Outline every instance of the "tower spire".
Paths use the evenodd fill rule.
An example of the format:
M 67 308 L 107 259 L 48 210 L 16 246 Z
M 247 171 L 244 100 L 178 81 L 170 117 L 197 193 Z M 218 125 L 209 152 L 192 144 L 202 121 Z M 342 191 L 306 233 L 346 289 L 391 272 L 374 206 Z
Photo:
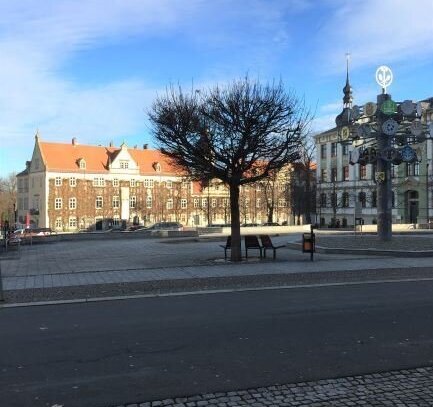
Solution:
M 350 85 L 349 78 L 349 67 L 350 53 L 346 53 L 346 83 L 343 89 L 344 96 L 343 99 L 343 107 L 346 108 L 351 108 L 353 99 L 352 94 L 352 89 Z

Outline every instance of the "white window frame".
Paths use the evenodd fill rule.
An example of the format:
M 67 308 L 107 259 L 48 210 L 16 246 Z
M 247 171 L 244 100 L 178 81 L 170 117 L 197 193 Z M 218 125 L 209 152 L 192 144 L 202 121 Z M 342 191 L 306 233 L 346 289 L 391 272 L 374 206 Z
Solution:
M 137 205 L 137 197 L 135 196 L 130 196 L 130 208 L 135 209 Z
M 76 209 L 77 207 L 77 199 L 75 197 L 71 197 L 70 199 L 69 197 L 69 209 Z
M 62 218 L 56 218 L 55 224 L 55 228 L 57 229 L 61 229 L 63 226 Z
M 55 177 L 55 186 L 62 186 L 62 178 L 60 177 Z
M 153 200 L 152 195 L 151 197 L 150 195 L 146 197 L 146 208 L 151 209 L 153 204 Z
M 77 228 L 77 217 L 73 216 L 70 216 L 68 220 L 68 224 L 70 229 L 73 228 Z
M 95 203 L 95 207 L 96 209 L 100 209 L 103 208 L 103 197 L 101 196 L 96 196 Z
M 170 198 L 167 200 L 166 207 L 168 209 L 173 209 L 173 200 L 174 199 Z
M 181 209 L 186 209 L 187 207 L 187 199 L 181 199 Z
M 134 179 L 130 179 L 130 187 L 136 187 L 136 180 Z
M 62 209 L 62 198 L 55 198 L 55 203 L 54 205 L 56 210 L 58 210 Z
M 129 161 L 127 160 L 120 160 L 120 168 L 123 169 L 128 169 L 129 167 Z
M 119 185 L 119 179 L 115 178 L 114 180 L 113 178 L 112 185 L 114 187 L 118 187 Z
M 74 177 L 72 177 L 69 179 L 69 183 L 70 187 L 76 187 L 76 178 Z
M 119 208 L 120 206 L 120 197 L 118 196 L 113 196 L 112 199 L 112 207 L 115 208 Z

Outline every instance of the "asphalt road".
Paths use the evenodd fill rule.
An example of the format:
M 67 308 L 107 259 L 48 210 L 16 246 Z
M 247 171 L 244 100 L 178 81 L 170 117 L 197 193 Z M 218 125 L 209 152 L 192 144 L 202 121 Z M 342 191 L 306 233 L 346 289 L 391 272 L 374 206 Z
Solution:
M 30 406 L 99 407 L 208 392 L 257 387 L 267 385 L 433 365 L 433 282 L 409 282 L 274 290 L 166 297 L 82 304 L 0 309 L 0 407 Z

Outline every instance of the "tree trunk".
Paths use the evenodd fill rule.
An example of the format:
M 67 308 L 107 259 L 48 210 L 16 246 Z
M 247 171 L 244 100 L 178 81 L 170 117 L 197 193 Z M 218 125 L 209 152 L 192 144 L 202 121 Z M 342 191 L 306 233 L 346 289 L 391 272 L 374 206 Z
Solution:
M 268 221 L 269 223 L 273 222 L 273 216 L 274 208 L 273 206 L 269 206 L 268 209 L 267 223 Z
M 238 262 L 242 260 L 241 246 L 240 225 L 239 199 L 240 188 L 238 184 L 230 184 L 230 198 L 231 220 L 231 257 L 231 261 Z

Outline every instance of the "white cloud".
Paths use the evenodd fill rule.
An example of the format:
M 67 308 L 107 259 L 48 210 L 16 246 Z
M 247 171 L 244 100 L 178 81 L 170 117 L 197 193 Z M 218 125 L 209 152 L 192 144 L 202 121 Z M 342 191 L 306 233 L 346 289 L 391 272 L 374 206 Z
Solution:
M 349 2 L 336 1 L 332 3 L 335 7 L 333 14 L 328 18 L 324 31 L 324 35 L 319 39 L 323 47 L 323 57 L 326 61 L 328 68 L 335 69 L 341 65 L 342 58 L 347 51 L 352 53 L 354 66 L 375 65 L 386 64 L 396 61 L 406 61 L 412 59 L 420 59 L 431 58 L 433 51 L 433 25 L 432 21 L 433 11 L 433 0 L 419 0 L 412 2 L 405 0 L 353 0 Z

